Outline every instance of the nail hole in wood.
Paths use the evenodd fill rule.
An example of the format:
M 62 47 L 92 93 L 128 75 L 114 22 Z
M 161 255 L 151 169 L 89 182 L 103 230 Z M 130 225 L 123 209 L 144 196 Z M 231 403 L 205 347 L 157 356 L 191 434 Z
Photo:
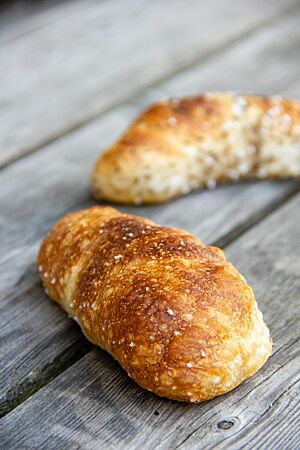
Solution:
M 223 430 L 227 430 L 231 428 L 235 425 L 235 421 L 232 419 L 226 419 L 228 420 L 223 420 L 218 423 L 217 426 L 219 429 Z
M 160 412 L 159 414 L 159 410 L 158 412 L 157 410 L 153 413 L 157 416 L 159 416 Z

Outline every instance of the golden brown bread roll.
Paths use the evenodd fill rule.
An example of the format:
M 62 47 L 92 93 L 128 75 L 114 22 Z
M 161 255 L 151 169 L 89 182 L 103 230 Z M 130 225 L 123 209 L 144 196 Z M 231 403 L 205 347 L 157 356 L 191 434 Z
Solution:
M 142 114 L 137 119 L 119 140 L 100 156 L 95 166 L 92 176 L 92 190 L 96 198 L 123 203 L 155 203 L 165 201 L 200 187 L 214 188 L 217 184 L 247 178 L 271 178 L 294 177 L 300 175 L 300 102 L 274 97 L 245 96 L 226 93 L 203 94 L 193 98 L 178 99 L 156 103 Z
M 121 213 L 111 207 L 95 207 L 69 214 L 60 220 L 42 243 L 38 258 L 38 268 L 47 293 L 81 326 L 83 332 L 90 341 L 108 351 L 139 385 L 162 396 L 182 401 L 197 402 L 206 400 L 229 391 L 256 372 L 264 364 L 271 352 L 271 342 L 268 330 L 259 311 L 251 289 L 241 275 L 226 259 L 223 252 L 219 248 L 205 246 L 200 240 L 183 230 L 161 227 L 146 219 Z

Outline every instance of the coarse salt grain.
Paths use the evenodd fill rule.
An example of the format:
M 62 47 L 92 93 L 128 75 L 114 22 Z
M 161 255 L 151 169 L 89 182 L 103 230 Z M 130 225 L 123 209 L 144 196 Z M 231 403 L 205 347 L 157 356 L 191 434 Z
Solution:
M 206 155 L 205 157 L 205 161 L 208 166 L 213 166 L 216 161 L 215 160 L 211 155 Z
M 290 115 L 286 114 L 284 114 L 282 118 L 285 124 L 289 124 L 291 121 L 292 120 Z
M 232 129 L 233 125 L 233 122 L 231 121 L 226 121 L 228 122 L 224 122 L 221 126 L 221 128 L 225 131 L 230 131 L 228 130 Z
M 39 272 L 42 272 L 43 268 L 42 264 L 41 266 L 40 264 L 38 268 Z
M 231 170 L 233 171 L 230 171 L 229 175 L 230 177 L 233 181 L 237 181 L 239 178 L 239 173 L 237 171 Z
M 196 156 L 199 152 L 197 148 L 192 146 L 186 146 L 184 149 L 185 153 L 191 156 Z
M 239 159 L 243 159 L 245 157 L 246 151 L 244 148 L 238 148 L 236 151 L 237 155 Z
M 249 168 L 249 167 L 248 163 L 243 163 L 239 165 L 239 172 L 242 174 L 244 174 L 248 172 Z
M 208 92 L 204 94 L 204 98 L 208 100 L 212 100 L 215 96 L 215 93 L 211 92 Z
M 132 348 L 136 347 L 135 346 L 135 343 L 134 342 L 130 342 L 129 346 Z
M 185 365 L 189 368 L 192 368 L 193 367 L 193 363 L 191 362 L 189 362 Z
M 278 104 L 278 106 L 275 106 L 268 110 L 268 114 L 272 116 L 276 116 L 280 114 L 281 110 L 281 108 Z
M 276 96 L 272 96 L 271 99 L 273 103 L 277 104 L 282 102 L 282 97 L 278 95 L 274 95 Z
M 218 384 L 221 380 L 221 378 L 217 376 L 212 378 L 212 382 L 215 384 Z
M 238 117 L 242 115 L 244 109 L 243 105 L 240 105 L 242 104 L 235 102 L 232 106 L 232 111 L 234 115 L 238 116 Z
M 167 308 L 167 313 L 172 316 L 174 316 L 174 314 L 173 310 L 169 308 L 168 310 Z
M 169 117 L 167 121 L 168 125 L 173 126 L 175 126 L 177 123 L 177 119 L 174 117 Z
M 260 178 L 265 178 L 267 176 L 267 172 L 266 168 L 262 167 L 260 168 L 259 168 L 257 172 L 257 176 Z
M 115 256 L 114 257 L 114 258 L 116 262 L 120 261 L 120 260 L 122 257 L 122 255 L 120 254 Z
M 185 313 L 187 314 L 183 314 L 181 318 L 186 321 L 190 321 L 193 320 L 193 315 L 189 313 Z
M 206 184 L 207 188 L 210 190 L 212 190 L 216 188 L 216 181 L 212 179 L 209 179 Z

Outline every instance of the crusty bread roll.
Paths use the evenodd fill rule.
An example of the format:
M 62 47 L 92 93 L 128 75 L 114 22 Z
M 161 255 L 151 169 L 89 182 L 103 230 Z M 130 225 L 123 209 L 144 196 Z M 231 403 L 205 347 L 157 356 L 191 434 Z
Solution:
M 219 248 L 205 246 L 200 240 L 183 230 L 161 227 L 146 219 L 121 213 L 111 207 L 95 207 L 66 215 L 59 221 L 43 242 L 38 257 L 38 268 L 47 293 L 81 326 L 83 332 L 90 341 L 108 351 L 139 385 L 162 396 L 181 401 L 200 402 L 227 392 L 252 375 L 264 364 L 271 352 L 271 342 L 268 330 L 259 311 L 251 289 L 236 269 L 228 262 Z
M 274 97 L 245 96 L 226 93 L 216 93 L 178 100 L 163 101 L 153 105 L 140 116 L 117 142 L 101 155 L 96 164 L 92 176 L 92 190 L 96 198 L 122 203 L 155 203 L 165 201 L 200 187 L 214 188 L 217 184 L 247 178 L 278 178 L 300 176 L 300 102 Z

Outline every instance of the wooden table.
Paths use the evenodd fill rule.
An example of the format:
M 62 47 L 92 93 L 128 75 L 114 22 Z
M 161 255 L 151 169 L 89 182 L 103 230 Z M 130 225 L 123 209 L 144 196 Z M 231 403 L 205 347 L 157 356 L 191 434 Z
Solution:
M 36 272 L 35 258 L 40 241 L 58 218 L 69 211 L 95 204 L 89 193 L 88 177 L 97 155 L 123 131 L 134 116 L 152 101 L 165 97 L 184 95 L 209 90 L 234 90 L 300 96 L 300 2 L 295 0 L 235 0 L 231 1 L 163 0 L 80 0 L 71 2 L 46 2 L 34 7 L 21 2 L 1 11 L 0 22 L 0 146 L 0 266 L 1 270 L 0 303 L 1 374 L 0 381 L 1 414 L 0 449 L 178 449 L 242 448 L 253 449 L 300 449 L 299 371 L 300 235 L 300 185 L 296 182 L 257 182 L 221 187 L 213 191 L 201 191 L 161 206 L 120 208 L 150 218 L 161 224 L 185 228 L 209 244 L 219 244 L 253 287 L 274 341 L 273 355 L 257 374 L 230 393 L 200 405 L 181 404 L 158 397 L 139 388 L 110 356 L 87 342 L 76 324 L 56 305 L 46 297 Z

